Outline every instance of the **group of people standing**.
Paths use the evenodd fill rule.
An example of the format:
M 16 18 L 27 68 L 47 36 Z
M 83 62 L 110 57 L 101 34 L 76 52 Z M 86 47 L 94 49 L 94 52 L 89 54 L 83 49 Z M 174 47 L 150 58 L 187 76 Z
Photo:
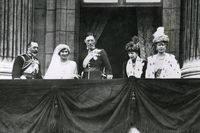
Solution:
M 12 72 L 12 78 L 15 79 L 67 79 L 112 79 L 113 77 L 111 65 L 108 58 L 105 49 L 99 49 L 95 47 L 96 41 L 94 36 L 92 33 L 88 33 L 84 41 L 86 45 L 88 52 L 84 59 L 82 64 L 83 70 L 79 76 L 77 69 L 77 65 L 75 61 L 69 60 L 69 55 L 71 51 L 68 45 L 64 44 L 60 44 L 55 48 L 50 64 L 44 77 L 42 77 L 39 60 L 36 57 L 38 50 L 38 44 L 35 42 L 30 42 L 27 47 L 28 49 L 27 53 L 19 56 L 15 60 Z M 125 71 L 127 77 L 133 76 L 137 78 L 181 78 L 181 71 L 176 59 L 174 55 L 166 53 L 166 48 L 168 44 L 169 40 L 168 36 L 164 34 L 164 28 L 160 26 L 154 34 L 153 44 L 156 48 L 157 52 L 158 53 L 154 55 L 147 58 L 149 59 L 146 61 L 140 58 L 140 49 L 138 37 L 134 37 L 132 41 L 126 44 L 125 49 L 128 53 L 129 59 L 126 64 Z
M 148 57 L 147 61 L 144 60 L 140 58 L 140 50 L 139 41 L 137 37 L 135 36 L 131 42 L 127 43 L 125 48 L 128 53 L 130 59 L 128 61 L 126 65 L 126 73 L 128 77 L 133 76 L 137 78 L 181 78 L 181 70 L 179 65 L 174 55 L 167 53 L 166 50 L 169 42 L 169 38 L 168 36 L 164 34 L 164 27 L 159 27 L 155 33 L 154 32 L 153 46 L 156 50 L 157 52 L 156 54 L 149 57 Z

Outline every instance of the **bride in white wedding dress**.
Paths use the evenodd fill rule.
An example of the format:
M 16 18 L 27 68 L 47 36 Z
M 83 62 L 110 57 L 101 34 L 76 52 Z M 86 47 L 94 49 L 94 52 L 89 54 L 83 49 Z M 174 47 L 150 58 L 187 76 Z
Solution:
M 77 70 L 77 66 L 76 62 L 68 59 L 68 57 L 70 53 L 70 49 L 68 45 L 64 44 L 59 44 L 55 49 L 52 57 L 51 62 L 44 77 L 44 79 L 72 79 L 79 78 L 79 76 Z

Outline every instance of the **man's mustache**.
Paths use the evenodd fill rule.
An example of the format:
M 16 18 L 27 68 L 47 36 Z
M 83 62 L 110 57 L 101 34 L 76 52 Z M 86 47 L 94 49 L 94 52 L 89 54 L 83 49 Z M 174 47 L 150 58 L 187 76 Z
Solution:
M 34 54 L 37 54 L 39 52 L 37 51 L 33 51 Z
M 94 47 L 96 45 L 92 44 L 88 44 L 90 45 L 87 45 L 87 47 Z

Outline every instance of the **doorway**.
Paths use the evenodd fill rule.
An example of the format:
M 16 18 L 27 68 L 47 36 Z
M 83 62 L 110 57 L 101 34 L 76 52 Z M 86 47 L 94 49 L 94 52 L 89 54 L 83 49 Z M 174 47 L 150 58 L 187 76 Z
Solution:
M 80 13 L 80 36 L 79 41 L 80 39 L 79 48 L 79 66 L 81 66 L 85 53 L 87 52 L 86 47 L 84 43 L 84 39 L 87 32 L 93 32 L 96 36 L 97 42 L 96 47 L 98 48 L 102 48 L 106 51 L 111 64 L 114 77 L 115 78 L 122 78 L 123 76 L 123 64 L 128 60 L 128 56 L 125 50 L 125 44 L 132 40 L 131 39 L 134 35 L 138 35 L 138 27 L 140 27 L 144 24 L 139 24 L 139 26 L 138 25 L 137 10 L 141 11 L 145 9 L 139 9 L 136 7 L 111 7 L 107 8 L 99 7 L 82 7 Z M 155 24 L 157 25 L 153 25 L 153 27 L 157 27 L 159 25 Z M 161 18 L 160 14 L 158 18 Z M 155 29 L 150 28 L 153 30 Z M 141 15 L 140 18 L 141 20 Z
M 81 41 L 80 46 L 80 50 L 79 55 L 81 56 L 84 52 L 86 48 L 83 42 L 85 35 L 87 32 L 91 32 L 95 33 L 95 34 L 98 39 L 96 46 L 98 48 L 102 48 L 106 51 L 111 64 L 114 77 L 114 78 L 118 78 L 122 77 L 122 73 L 123 69 L 122 67 L 125 60 L 127 60 L 127 56 L 125 51 L 124 48 L 126 43 L 130 41 L 132 36 L 137 34 L 137 21 L 135 8 L 86 8 L 82 8 L 81 11 L 81 22 L 80 31 L 81 35 L 80 40 Z M 80 64 L 84 58 L 85 57 L 80 57 Z M 97 24 L 92 24 L 96 22 L 93 21 L 98 21 Z M 99 34 L 95 32 L 97 32 L 102 32 Z M 90 23 L 86 21 L 91 21 L 91 23 Z M 92 27 L 97 27 L 92 29 L 91 30 Z M 99 22 L 99 21 L 103 21 L 104 22 Z M 92 19 L 92 22 L 91 20 L 87 19 Z M 102 27 L 98 29 L 98 27 Z M 93 19 L 96 18 L 96 20 Z M 96 31 L 97 28 L 98 30 Z

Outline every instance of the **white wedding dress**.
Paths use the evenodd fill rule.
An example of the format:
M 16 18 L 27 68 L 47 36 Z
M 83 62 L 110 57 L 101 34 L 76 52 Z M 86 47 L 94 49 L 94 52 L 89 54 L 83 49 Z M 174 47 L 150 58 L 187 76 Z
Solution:
M 77 70 L 77 66 L 76 62 L 71 60 L 67 60 L 63 62 L 61 62 L 60 56 L 58 54 L 61 50 L 65 48 L 69 49 L 69 47 L 68 46 L 64 44 L 59 44 L 61 45 L 58 45 L 54 51 L 54 54 L 53 54 L 51 62 L 47 71 L 44 77 L 44 79 L 74 79 L 78 73 Z

